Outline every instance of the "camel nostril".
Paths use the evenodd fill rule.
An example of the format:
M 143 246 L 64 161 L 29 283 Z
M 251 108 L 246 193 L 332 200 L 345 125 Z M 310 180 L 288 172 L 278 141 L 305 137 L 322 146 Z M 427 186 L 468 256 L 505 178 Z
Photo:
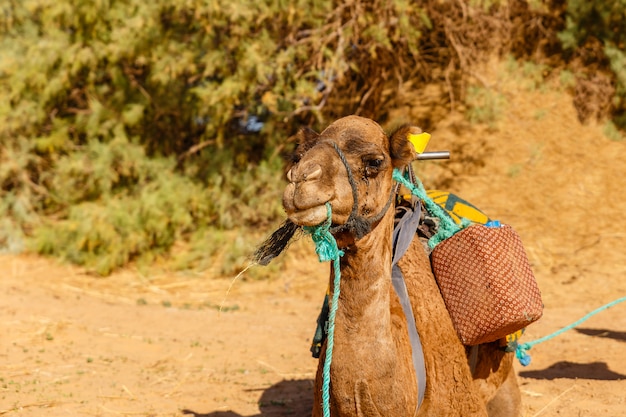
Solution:
M 304 174 L 304 180 L 307 181 L 313 180 L 321 178 L 322 174 L 322 170 L 320 166 L 319 165 L 315 165 L 311 170 L 310 172 Z
M 322 170 L 321 165 L 315 164 L 308 165 L 299 167 L 295 167 L 289 170 L 286 175 L 288 181 L 295 184 L 310 181 L 316 180 L 322 177 Z

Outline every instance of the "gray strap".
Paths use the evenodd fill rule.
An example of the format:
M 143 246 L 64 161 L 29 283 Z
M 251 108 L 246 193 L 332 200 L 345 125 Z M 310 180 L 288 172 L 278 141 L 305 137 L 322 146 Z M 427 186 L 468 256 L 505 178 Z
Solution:
M 419 224 L 421 213 L 421 206 L 418 200 L 414 198 L 413 203 L 414 207 L 412 208 L 402 207 L 398 208 L 406 211 L 395 227 L 393 233 L 392 238 L 393 252 L 392 265 L 397 264 L 399 260 L 406 252 L 416 233 Z
M 394 253 L 392 263 L 392 284 L 400 300 L 401 305 L 407 321 L 408 330 L 412 351 L 412 360 L 416 375 L 418 388 L 418 401 L 416 413 L 423 401 L 425 393 L 426 383 L 426 374 L 423 350 L 419 335 L 416 328 L 416 324 L 405 281 L 401 271 L 397 263 L 401 257 L 405 254 L 416 233 L 419 222 L 421 212 L 419 202 L 415 202 L 414 209 L 408 209 L 395 228 L 393 234 L 393 243 Z

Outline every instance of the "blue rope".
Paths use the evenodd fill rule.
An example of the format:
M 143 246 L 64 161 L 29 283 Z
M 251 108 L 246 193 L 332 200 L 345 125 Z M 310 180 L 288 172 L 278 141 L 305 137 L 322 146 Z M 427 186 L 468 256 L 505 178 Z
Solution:
M 333 261 L 334 273 L 333 294 L 329 312 L 328 323 L 326 355 L 322 374 L 323 378 L 322 385 L 322 405 L 324 417 L 330 417 L 330 368 L 332 360 L 333 347 L 334 343 L 334 335 L 335 317 L 337 309 L 340 291 L 340 265 L 339 258 L 344 255 L 344 252 L 338 249 L 337 242 L 330 232 L 332 214 L 331 205 L 326 202 L 327 212 L 327 220 L 320 225 L 311 227 L 304 227 L 305 232 L 310 234 L 315 245 L 315 249 L 320 262 Z
M 622 302 L 626 301 L 626 297 L 622 297 L 614 301 L 604 305 L 589 313 L 577 321 L 553 333 L 536 340 L 518 345 L 516 349 L 516 357 L 523 366 L 527 366 L 531 361 L 531 357 L 527 353 L 532 347 L 538 344 L 549 340 L 579 325 L 593 316 L 609 308 Z

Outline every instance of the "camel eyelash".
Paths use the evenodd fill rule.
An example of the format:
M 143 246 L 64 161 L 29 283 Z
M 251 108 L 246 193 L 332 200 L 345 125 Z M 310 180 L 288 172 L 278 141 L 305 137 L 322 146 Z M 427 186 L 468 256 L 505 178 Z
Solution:
M 362 158 L 363 163 L 366 168 L 373 168 L 378 169 L 384 166 L 385 160 L 385 159 L 384 155 L 380 155 L 374 154 L 376 155 L 367 155 Z

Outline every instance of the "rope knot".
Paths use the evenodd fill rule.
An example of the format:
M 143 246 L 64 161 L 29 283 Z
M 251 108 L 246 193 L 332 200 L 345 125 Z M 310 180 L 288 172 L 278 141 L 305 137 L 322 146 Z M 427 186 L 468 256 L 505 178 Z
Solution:
M 330 203 L 326 203 L 327 211 L 327 217 L 326 221 L 319 225 L 315 226 L 308 226 L 304 227 L 305 232 L 310 235 L 315 245 L 315 250 L 318 256 L 319 261 L 322 262 L 333 261 L 344 255 L 343 251 L 339 250 L 337 243 L 335 239 L 330 232 L 332 213 Z
M 516 357 L 522 366 L 527 366 L 529 365 L 531 361 L 531 356 L 526 352 L 531 349 L 532 345 L 528 343 L 522 343 L 524 344 L 519 344 L 516 348 L 515 353 Z
M 430 249 L 434 249 L 436 245 L 452 236 L 462 228 L 469 225 L 468 220 L 463 220 L 460 228 L 449 215 L 428 196 L 426 191 L 420 181 L 415 177 L 416 183 L 414 184 L 401 173 L 398 169 L 394 169 L 393 174 L 393 179 L 410 190 L 412 194 L 422 200 L 426 209 L 431 215 L 435 216 L 440 220 L 439 229 L 436 234 L 431 237 L 428 242 Z

